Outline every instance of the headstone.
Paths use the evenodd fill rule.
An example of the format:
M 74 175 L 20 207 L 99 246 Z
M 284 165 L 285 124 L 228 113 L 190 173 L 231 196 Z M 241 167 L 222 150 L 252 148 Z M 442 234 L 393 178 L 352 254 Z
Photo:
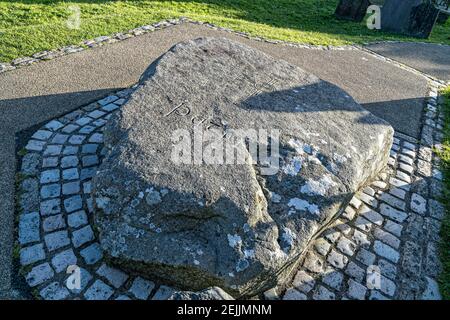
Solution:
M 335 16 L 340 19 L 349 20 L 354 21 L 361 22 L 365 16 L 368 8 L 370 4 L 370 0 L 340 0 L 335 12 Z
M 226 39 L 201 38 L 176 45 L 148 68 L 141 78 L 140 84 L 129 100 L 106 126 L 104 133 L 107 155 L 93 180 L 95 207 L 95 222 L 101 246 L 107 258 L 121 268 L 184 290 L 196 291 L 217 285 L 235 297 L 256 295 L 284 281 L 313 237 L 340 215 L 355 193 L 373 179 L 386 164 L 393 138 L 393 130 L 390 125 L 365 110 L 341 89 L 284 61 L 275 59 L 257 50 Z M 243 140 L 240 129 L 249 133 Z
M 430 1 L 416 0 L 386 0 L 384 5 L 381 10 L 381 29 L 387 31 L 399 33 L 420 38 L 428 38 L 433 28 L 439 14 L 439 10 Z

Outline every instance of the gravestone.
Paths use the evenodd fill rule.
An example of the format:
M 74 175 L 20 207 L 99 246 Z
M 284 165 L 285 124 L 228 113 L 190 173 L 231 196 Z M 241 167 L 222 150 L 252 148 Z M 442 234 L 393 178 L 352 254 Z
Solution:
M 361 22 L 364 18 L 367 12 L 368 7 L 373 4 L 382 6 L 385 0 L 340 0 L 337 7 L 335 11 L 335 16 L 340 19 L 348 20 L 352 21 Z
M 201 38 L 176 45 L 151 65 L 142 76 L 139 86 L 119 112 L 112 117 L 105 130 L 106 157 L 93 180 L 95 211 L 94 219 L 100 243 L 106 257 L 121 268 L 184 290 L 196 291 L 217 285 L 235 297 L 252 296 L 285 281 L 312 239 L 339 216 L 357 191 L 376 177 L 387 161 L 393 137 L 393 127 L 364 109 L 341 89 L 284 61 L 275 59 L 257 50 L 226 39 Z M 250 134 L 241 140 L 240 130 L 258 133 L 258 138 Z M 257 150 L 252 148 L 254 141 L 259 142 Z
M 428 0 L 386 0 L 384 5 L 381 10 L 381 29 L 387 31 L 399 33 L 415 37 L 424 38 L 428 38 L 435 24 L 440 11 Z

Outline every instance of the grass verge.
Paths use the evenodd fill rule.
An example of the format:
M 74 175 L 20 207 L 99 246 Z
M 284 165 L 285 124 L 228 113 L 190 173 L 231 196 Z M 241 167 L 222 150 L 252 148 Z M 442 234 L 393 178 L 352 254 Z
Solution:
M 365 24 L 338 20 L 333 16 L 338 0 L 175 0 L 171 1 L 135 0 L 122 1 L 102 0 L 11 0 L 9 1 L 0 1 L 0 61 L 7 62 L 18 57 L 28 56 L 34 53 L 67 45 L 80 43 L 80 41 L 127 30 L 143 25 L 170 18 L 187 17 L 195 20 L 206 21 L 225 27 L 259 36 L 274 39 L 321 45 L 339 45 L 379 40 L 398 40 L 419 41 L 415 39 L 368 29 Z M 436 26 L 431 36 L 427 41 L 450 44 L 450 20 L 445 24 Z M 77 30 L 69 28 L 70 23 L 77 14 L 78 9 L 80 13 L 80 26 Z

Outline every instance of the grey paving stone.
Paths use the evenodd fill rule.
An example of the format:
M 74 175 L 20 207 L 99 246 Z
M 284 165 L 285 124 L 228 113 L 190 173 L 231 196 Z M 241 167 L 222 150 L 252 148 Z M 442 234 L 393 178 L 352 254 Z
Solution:
M 42 151 L 46 143 L 45 141 L 31 140 L 30 139 L 25 147 L 26 150 L 31 151 Z
M 57 144 L 64 144 L 66 142 L 69 137 L 68 135 L 64 134 L 59 134 L 59 133 L 55 135 L 51 141 L 52 143 Z
M 104 262 L 101 266 L 97 271 L 96 273 L 101 276 L 107 279 L 108 282 L 114 287 L 118 289 L 119 288 L 127 281 L 128 277 L 128 275 L 120 270 L 107 266 Z
M 329 241 L 332 243 L 334 243 L 338 240 L 340 236 L 340 232 L 337 230 L 333 228 L 329 228 L 323 232 L 323 236 Z
M 372 290 L 370 291 L 369 300 L 390 300 L 390 299 L 381 294 L 379 291 L 375 290 Z
M 40 216 L 38 212 L 31 212 L 33 213 L 24 214 L 20 215 L 18 233 L 19 231 L 19 243 L 23 245 L 28 244 L 34 242 L 40 241 Z
M 82 154 L 95 154 L 97 152 L 99 144 L 84 144 L 82 147 Z
M 309 274 L 302 270 L 301 270 L 299 271 L 298 271 L 294 278 L 292 285 L 298 290 L 305 293 L 308 293 L 314 288 L 315 282 L 314 278 L 309 275 Z
M 367 288 L 361 284 L 357 282 L 352 279 L 349 279 L 348 284 L 348 295 L 351 299 L 364 300 L 367 290 Z
M 396 187 L 392 187 L 389 189 L 389 193 L 398 198 L 404 200 L 406 196 L 406 191 L 405 191 L 402 189 Z
M 83 143 L 83 142 L 86 138 L 86 136 L 82 135 L 72 135 L 69 139 L 69 143 L 75 145 L 79 145 Z
M 40 243 L 29 247 L 25 247 L 20 250 L 20 261 L 21 265 L 28 265 L 45 259 L 45 253 L 44 249 L 43 244 Z
M 400 245 L 400 239 L 399 239 L 393 235 L 379 228 L 376 228 L 374 231 L 374 237 L 378 239 L 392 247 L 396 249 L 398 249 Z
M 425 216 L 427 208 L 427 203 L 426 199 L 419 195 L 420 194 L 413 193 L 411 197 L 411 201 L 410 205 L 412 210 L 417 213 L 418 213 Z
M 354 223 L 355 227 L 359 228 L 361 230 L 366 232 L 370 232 L 371 226 L 372 228 L 372 223 L 366 219 L 360 216 L 358 216 Z
M 66 125 L 65 127 L 61 129 L 61 132 L 70 134 L 71 133 L 72 133 L 78 129 L 79 127 L 80 126 L 71 123 L 71 124 Z
M 64 180 L 68 180 L 69 181 L 71 180 L 75 180 L 79 179 L 79 173 L 77 168 L 69 168 L 71 169 L 66 169 L 62 171 L 62 176 Z
M 335 300 L 335 294 L 323 286 L 318 286 L 313 295 L 313 299 L 316 300 Z
M 85 134 L 89 134 L 96 130 L 96 127 L 92 125 L 86 125 L 82 127 L 79 131 L 79 133 Z M 93 124 L 92 122 L 91 124 Z
M 92 190 L 92 184 L 89 180 L 89 182 L 84 182 L 83 185 L 83 192 L 86 194 L 90 194 Z
M 105 126 L 104 125 L 108 122 L 104 119 L 98 119 L 93 122 L 91 123 L 97 127 Z
M 400 180 L 396 178 L 390 178 L 389 183 L 393 186 L 403 189 L 405 191 L 409 191 L 410 189 L 410 183 L 403 181 Z
M 102 106 L 108 105 L 108 104 L 113 102 L 119 99 L 120 98 L 114 95 L 110 95 L 112 96 L 109 96 L 103 99 L 98 101 L 98 103 Z
M 390 220 L 386 220 L 384 227 L 385 230 L 397 236 L 398 237 L 400 237 L 403 229 L 403 226 Z
M 99 133 L 95 133 L 91 135 L 88 141 L 92 143 L 103 143 L 103 134 Z
M 77 230 L 73 231 L 72 234 L 72 242 L 75 248 L 77 248 L 81 246 L 90 241 L 94 240 L 94 234 L 90 226 L 91 225 L 89 225 Z
M 68 250 L 63 251 L 53 256 L 51 262 L 54 268 L 57 273 L 64 271 L 67 271 L 67 267 L 72 265 L 76 265 L 77 263 L 77 258 L 74 253 L 72 249 L 68 249 Z
M 322 277 L 322 282 L 330 287 L 339 291 L 341 288 L 344 277 L 344 275 L 339 271 L 335 270 L 332 268 L 328 268 L 325 272 L 325 273 Z
M 50 251 L 54 251 L 58 249 L 66 246 L 70 244 L 70 241 L 68 237 L 68 232 L 66 231 L 58 231 L 46 235 L 44 238 L 47 248 Z
M 283 297 L 283 300 L 307 300 L 307 299 L 306 295 L 292 288 L 291 288 L 287 290 Z M 151 300 L 155 300 L 157 299 L 153 299 Z
M 111 103 L 112 104 L 108 104 L 102 107 L 102 109 L 108 112 L 114 111 L 115 110 L 119 108 L 119 106 L 115 104 Z
M 326 255 L 329 251 L 331 247 L 331 245 L 323 238 L 317 238 L 314 243 L 314 247 L 318 253 L 322 255 L 322 256 L 326 256 Z
M 95 110 L 93 111 L 89 113 L 88 112 L 88 116 L 92 118 L 97 119 L 105 115 L 106 113 L 100 110 Z
M 114 292 L 113 288 L 112 288 L 100 280 L 96 280 L 92 285 L 92 286 L 88 288 L 84 294 L 84 297 L 88 300 L 107 300 L 112 296 Z
M 425 277 L 426 281 L 427 282 L 426 287 L 421 296 L 422 301 L 423 300 L 441 300 L 442 298 L 439 290 L 439 286 L 437 282 L 433 279 L 429 277 Z
M 43 283 L 53 278 L 54 274 L 54 272 L 49 264 L 49 263 L 46 262 L 33 268 L 32 269 L 25 277 L 27 282 L 29 286 L 34 287 Z
M 364 205 L 363 205 L 360 210 L 360 213 L 363 217 L 377 225 L 381 226 L 384 220 L 382 215 L 381 215 L 377 212 L 371 209 Z
M 348 220 L 350 221 L 353 220 L 354 216 L 355 216 L 356 212 L 351 206 L 347 206 L 343 214 L 342 213 L 342 217 L 343 217 Z
M 306 254 L 303 266 L 310 271 L 316 273 L 322 273 L 323 271 L 323 261 L 315 254 L 311 251 L 310 251 L 306 253 Z
M 40 291 L 40 296 L 45 300 L 63 300 L 67 298 L 70 294 L 68 290 L 57 282 L 53 282 Z
M 73 196 L 64 200 L 64 207 L 65 209 L 68 213 L 82 209 L 83 204 L 82 199 L 80 195 L 75 195 L 77 196 Z
M 86 214 L 84 210 L 79 210 L 81 211 L 78 211 L 68 215 L 68 225 L 73 228 L 77 228 L 84 225 L 88 224 L 88 219 Z
M 47 140 L 51 137 L 53 133 L 52 131 L 44 130 L 38 130 L 33 134 L 31 138 L 39 140 Z
M 373 197 L 364 193 L 360 193 L 358 196 L 360 200 L 361 200 L 368 205 L 373 208 L 376 208 L 378 205 L 378 201 Z
M 137 277 L 133 282 L 133 283 L 129 291 L 132 295 L 138 299 L 143 300 L 147 300 L 151 292 L 154 288 L 155 286 L 153 282 L 147 280 L 140 277 Z
M 338 242 L 336 246 L 341 252 L 349 256 L 353 256 L 353 255 L 355 252 L 356 248 L 356 244 L 348 239 L 344 237 L 341 237 Z
M 401 171 L 397 171 L 396 174 L 396 178 L 397 178 L 410 184 L 412 181 L 411 176 Z
M 393 207 L 403 211 L 405 211 L 406 205 L 404 201 L 385 192 L 381 194 L 380 199 L 382 201 Z
M 382 275 L 381 278 L 381 286 L 380 291 L 385 294 L 392 297 L 393 296 L 394 296 L 396 290 L 396 286 L 394 282 Z
M 83 126 L 89 123 L 93 120 L 92 118 L 85 116 L 87 117 L 82 117 L 77 120 L 76 119 L 76 124 L 77 124 L 81 126 Z
M 347 263 L 348 262 L 348 258 L 334 250 L 335 249 L 332 249 L 327 258 L 327 261 L 334 267 L 338 269 L 343 269 Z
M 97 171 L 97 167 L 87 167 L 89 168 L 85 168 L 81 169 L 80 180 L 84 181 L 85 180 L 90 179 L 94 177 Z
M 52 170 L 48 170 L 42 171 L 40 179 L 40 183 L 43 184 L 47 183 L 58 182 L 60 178 L 60 173 L 59 169 L 50 169 Z
M 441 220 L 444 218 L 445 214 L 445 207 L 439 202 L 435 200 L 431 199 L 428 200 L 429 206 L 430 216 L 436 219 Z
M 90 166 L 97 165 L 99 162 L 98 156 L 96 155 L 89 155 L 87 156 L 83 156 L 82 159 L 82 163 L 84 167 L 88 167 Z
M 66 169 L 66 168 L 75 167 L 78 165 L 79 161 L 77 156 L 71 155 L 70 156 L 66 156 L 62 157 L 61 162 L 61 168 Z
M 120 295 L 114 300 L 131 300 L 131 298 L 127 297 L 129 296 L 124 295 Z
M 358 245 L 362 247 L 366 247 L 370 246 L 370 242 L 371 243 L 366 234 L 356 229 L 355 229 L 352 237 L 353 241 Z
M 77 154 L 77 153 L 79 149 L 79 147 L 77 146 L 66 146 L 63 150 L 63 155 L 73 155 Z
M 363 248 L 359 250 L 356 256 L 356 260 L 366 265 L 367 266 L 373 265 L 374 261 L 375 263 L 376 256 L 375 254 Z
M 38 172 L 39 165 L 41 160 L 41 155 L 38 153 L 32 152 L 28 152 L 23 156 L 21 166 L 21 172 L 27 175 L 36 175 Z
M 80 182 L 78 181 L 74 181 L 72 182 L 64 183 L 62 186 L 62 191 L 63 195 L 69 195 L 76 194 L 80 192 Z
M 96 263 L 101 260 L 103 256 L 102 252 L 98 243 L 94 243 L 89 246 L 81 250 L 80 249 L 80 254 L 83 258 L 86 264 L 91 265 Z
M 44 156 L 56 156 L 60 155 L 62 150 L 62 146 L 60 145 L 48 145 L 44 151 Z
M 375 253 L 395 263 L 397 263 L 400 257 L 399 253 L 393 248 L 385 244 L 380 241 L 376 240 L 374 243 L 374 249 Z
M 60 213 L 61 211 L 60 203 L 60 199 L 58 199 L 60 198 L 52 199 L 40 202 L 40 212 L 42 216 L 46 216 Z
M 50 130 L 55 131 L 63 127 L 64 126 L 61 122 L 56 120 L 53 120 L 51 121 L 45 125 L 46 128 Z
M 43 222 L 43 229 L 45 232 L 49 232 L 65 228 L 66 226 L 65 220 L 62 214 L 57 214 L 59 215 L 55 215 L 45 218 Z
M 377 264 L 380 269 L 381 274 L 393 280 L 395 280 L 397 273 L 397 267 L 393 264 L 384 259 L 380 259 Z
M 58 157 L 47 157 L 43 159 L 42 163 L 42 167 L 45 168 L 53 168 L 57 166 L 59 162 Z
M 40 193 L 41 199 L 54 198 L 59 197 L 61 192 L 61 188 L 60 184 L 50 184 L 46 185 L 43 185 L 41 188 Z
M 405 221 L 405 219 L 409 216 L 404 211 L 398 210 L 388 205 L 383 203 L 380 207 L 380 213 L 385 216 L 397 222 L 401 223 Z
M 362 268 L 352 261 L 350 261 L 347 266 L 345 270 L 345 273 L 357 281 L 361 283 L 364 279 L 365 278 L 366 270 Z

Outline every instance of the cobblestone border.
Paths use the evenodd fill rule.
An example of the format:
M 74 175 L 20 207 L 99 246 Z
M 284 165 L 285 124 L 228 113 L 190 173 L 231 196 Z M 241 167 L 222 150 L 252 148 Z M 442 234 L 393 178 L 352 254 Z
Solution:
M 165 20 L 152 24 L 143 26 L 123 32 L 115 33 L 108 36 L 102 36 L 89 40 L 83 41 L 77 45 L 72 45 L 53 50 L 45 51 L 33 54 L 31 57 L 23 57 L 15 59 L 10 63 L 0 63 L 0 73 L 26 66 L 42 61 L 52 60 L 58 57 L 82 51 L 91 48 L 93 48 L 107 44 L 125 40 L 134 37 L 184 23 L 189 23 L 206 26 L 214 30 L 222 31 L 234 34 L 252 40 L 301 48 L 320 50 L 361 50 L 381 60 L 386 61 L 416 74 L 420 74 L 444 86 L 445 82 L 417 70 L 404 64 L 378 54 L 360 45 L 327 46 L 304 44 L 300 43 L 269 39 L 262 37 L 253 36 L 247 33 L 233 30 L 229 28 L 221 27 L 211 23 L 193 20 L 183 17 L 182 18 Z M 403 41 L 376 41 L 375 43 L 400 43 Z
M 445 208 L 439 201 L 442 195 L 442 172 L 438 169 L 440 164 L 439 158 L 433 153 L 432 148 L 440 148 L 443 136 L 442 132 L 444 121 L 438 102 L 439 83 L 430 83 L 429 97 L 423 116 L 424 124 L 420 141 L 396 132 L 387 169 L 379 175 L 378 179 L 355 196 L 341 217 L 317 239 L 312 243 L 297 273 L 288 288 L 275 288 L 264 293 L 267 299 L 301 300 L 367 299 L 376 300 L 399 299 L 427 299 L 436 300 L 441 298 L 436 280 L 441 270 L 439 258 L 439 233 L 441 222 L 445 214 Z
M 435 299 L 440 297 L 436 281 L 440 268 L 438 254 L 439 226 L 445 211 L 439 200 L 442 189 L 442 174 L 439 170 L 439 159 L 433 155 L 432 148 L 440 148 L 444 119 L 438 103 L 439 82 L 430 82 L 430 90 L 423 116 L 423 127 L 420 141 L 396 132 L 388 166 L 376 181 L 355 196 L 343 215 L 314 241 L 305 255 L 298 272 L 289 286 L 272 289 L 265 293 L 264 299 Z M 104 156 L 102 129 L 113 113 L 120 109 L 132 92 L 133 88 L 116 93 L 47 123 L 34 133 L 24 149 L 19 176 L 19 188 L 17 196 L 19 207 L 17 247 L 22 272 L 36 299 L 166 299 L 174 292 L 173 288 L 126 273 L 111 266 L 104 260 L 97 241 L 92 221 L 91 180 Z M 81 289 L 70 289 L 73 278 L 66 270 L 71 265 L 77 265 L 81 274 Z M 376 282 L 373 287 L 367 280 Z

